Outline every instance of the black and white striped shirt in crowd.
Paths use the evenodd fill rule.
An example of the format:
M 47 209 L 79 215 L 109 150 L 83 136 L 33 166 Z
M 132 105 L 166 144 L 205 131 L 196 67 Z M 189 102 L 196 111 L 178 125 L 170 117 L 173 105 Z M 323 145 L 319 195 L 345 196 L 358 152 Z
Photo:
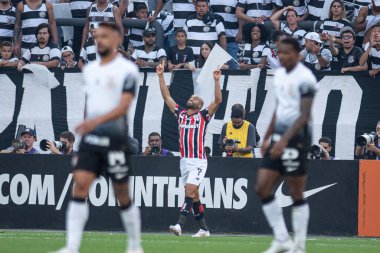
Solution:
M 343 27 L 351 26 L 351 24 L 348 20 L 344 19 L 338 20 L 334 20 L 330 18 L 328 18 L 323 21 L 320 27 L 320 32 L 328 34 L 329 36 L 333 36 L 337 38 L 340 38 L 341 36 L 340 32 Z
M 294 30 L 291 30 L 289 26 L 281 22 L 280 25 L 280 30 L 281 30 L 288 34 L 294 38 L 298 40 L 301 46 L 304 46 L 304 36 L 305 36 L 307 32 L 304 30 L 298 27 L 293 31 Z
M 238 0 L 238 7 L 245 8 L 246 14 L 247 16 L 256 18 L 261 16 L 270 17 L 272 14 L 275 0 Z
M 309 16 L 307 18 L 308 20 L 313 21 L 320 21 L 321 19 L 323 9 L 325 1 L 326 0 L 307 0 L 307 7 L 309 12 Z
M 187 45 L 193 49 L 194 55 L 198 56 L 200 53 L 200 49 L 202 42 L 206 41 L 210 41 L 214 43 L 218 42 L 220 36 L 225 35 L 225 29 L 223 23 L 219 18 L 215 18 L 210 25 L 204 23 L 204 21 L 197 18 L 196 14 L 193 14 L 187 19 L 183 28 L 187 34 Z
M 172 6 L 174 18 L 174 28 L 184 27 L 183 26 L 186 20 L 189 16 L 195 12 L 195 7 L 192 1 L 190 0 L 172 0 Z M 165 3 L 169 0 L 164 0 Z
M 156 20 L 159 24 L 160 23 L 164 30 L 164 35 L 167 36 L 174 30 L 174 17 L 171 13 L 163 11 L 161 11 L 157 17 Z
M 262 57 L 270 57 L 272 54 L 271 50 L 267 44 L 263 43 L 258 44 L 256 47 L 252 48 L 252 45 L 249 43 L 245 43 L 242 55 L 242 59 L 245 64 L 249 64 L 253 65 L 261 63 Z
M 236 37 L 238 33 L 239 25 L 238 18 L 237 20 L 236 13 L 236 9 L 238 1 L 239 0 L 210 0 L 210 6 L 213 13 L 220 15 L 224 20 L 223 24 L 224 24 L 225 31 L 227 39 L 227 42 L 232 42 L 236 41 Z
M 80 55 L 80 59 L 87 63 L 91 61 L 95 61 L 97 58 L 97 50 L 95 42 L 93 38 L 91 37 L 89 37 L 86 42 L 84 46 L 81 50 Z
M 56 45 L 52 43 L 50 43 L 43 48 L 42 48 L 37 44 L 29 49 L 30 50 L 25 50 L 25 51 L 22 57 L 22 60 L 27 63 L 34 62 L 46 62 L 54 60 L 56 60 L 60 61 L 60 57 L 61 55 L 60 51 Z
M 75 18 L 86 18 L 87 10 L 95 0 L 70 0 L 70 5 L 72 16 Z
M 15 7 L 11 6 L 6 10 L 1 10 L 0 8 L 0 41 L 12 41 L 13 34 L 15 22 L 15 15 L 16 17 L 15 11 Z
M 275 3 L 276 5 L 281 7 L 294 6 L 295 11 L 296 11 L 299 16 L 303 16 L 307 11 L 306 2 L 306 0 L 276 0 Z
M 27 49 L 31 47 L 37 42 L 35 34 L 37 27 L 42 23 L 48 23 L 48 14 L 46 4 L 46 0 L 42 0 L 42 4 L 41 5 L 38 9 L 34 10 L 30 8 L 29 7 L 26 2 L 26 0 L 23 0 L 23 12 L 21 15 L 22 26 L 21 24 L 22 31 L 22 43 L 21 47 L 24 49 Z
M 144 29 L 134 28 L 129 28 L 128 33 L 128 37 L 129 41 L 132 45 L 135 48 L 144 45 L 143 38 L 143 33 Z M 136 19 L 138 18 L 134 18 L 132 19 Z
M 377 50 L 376 47 L 372 47 L 372 48 L 369 54 L 368 61 L 368 66 L 373 69 L 380 69 L 380 50 Z M 369 46 L 369 41 L 365 46 L 364 50 L 367 50 Z
M 98 8 L 97 4 L 96 3 L 91 5 L 88 17 L 89 25 L 89 27 L 95 26 L 93 27 L 97 28 L 100 22 L 115 22 L 114 9 L 113 10 L 114 6 L 110 3 L 109 2 L 107 6 L 104 10 L 100 11 Z
M 353 16 L 357 17 L 360 9 L 361 8 L 365 6 L 367 6 L 371 4 L 372 0 L 348 0 L 348 2 L 351 2 L 355 4 L 355 15 Z
M 166 54 L 165 50 L 156 46 L 155 46 L 153 50 L 147 53 L 144 46 L 140 46 L 135 49 L 131 57 L 133 61 L 140 59 L 149 62 L 158 62 L 162 59 L 167 57 Z

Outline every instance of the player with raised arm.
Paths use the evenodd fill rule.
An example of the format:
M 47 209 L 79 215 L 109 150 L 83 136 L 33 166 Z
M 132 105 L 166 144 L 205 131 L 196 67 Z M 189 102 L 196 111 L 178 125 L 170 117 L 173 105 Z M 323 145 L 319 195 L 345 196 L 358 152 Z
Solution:
M 303 195 L 306 182 L 307 153 L 310 142 L 310 131 L 309 124 L 313 99 L 316 92 L 316 78 L 309 69 L 299 62 L 299 53 L 301 49 L 298 41 L 293 38 L 286 38 L 279 43 L 278 54 L 282 67 L 275 72 L 274 82 L 276 101 L 276 108 L 269 127 L 265 135 L 262 147 L 263 163 L 257 174 L 257 181 L 256 190 L 262 202 L 262 208 L 268 222 L 274 233 L 274 239 L 269 249 L 264 253 L 277 253 L 281 252 L 302 253 L 306 252 L 306 241 L 309 216 L 309 206 Z M 273 190 L 281 176 L 285 176 L 289 191 L 293 200 L 292 213 L 292 225 L 294 233 L 294 243 L 290 237 L 284 219 L 282 211 L 273 194 Z
M 187 102 L 186 110 L 179 106 L 171 97 L 163 76 L 164 71 L 164 67 L 161 63 L 156 69 L 159 79 L 161 93 L 164 100 L 169 109 L 177 118 L 179 129 L 179 133 L 180 163 L 180 169 L 181 175 L 185 189 L 185 201 L 180 211 L 180 215 L 177 224 L 169 227 L 169 230 L 179 237 L 192 209 L 193 213 L 201 229 L 192 237 L 203 237 L 210 236 L 204 217 L 204 209 L 200 201 L 198 189 L 207 171 L 207 159 L 204 147 L 204 139 L 206 132 L 206 128 L 213 115 L 215 114 L 222 100 L 222 95 L 220 85 L 221 70 L 217 69 L 212 73 L 215 81 L 215 96 L 214 100 L 206 109 L 202 110 L 203 104 L 202 98 L 196 95 L 192 95 Z
M 130 171 L 129 161 L 127 154 L 128 141 L 126 115 L 135 95 L 139 74 L 137 67 L 117 53 L 117 49 L 122 40 L 122 35 L 118 26 L 111 23 L 99 23 L 96 40 L 98 52 L 100 59 L 87 65 L 83 71 L 86 99 L 86 119 L 76 128 L 76 132 L 82 136 L 77 158 L 74 162 L 73 176 L 74 182 L 72 197 L 68 205 L 66 217 L 66 247 L 57 252 L 62 253 L 78 253 L 84 228 L 89 215 L 89 208 L 86 202 L 91 185 L 98 176 L 104 172 L 112 181 L 115 194 L 120 206 L 121 221 L 128 233 L 128 246 L 127 253 L 143 253 L 140 237 L 141 231 L 141 224 L 140 211 L 132 202 L 129 195 L 128 182 Z

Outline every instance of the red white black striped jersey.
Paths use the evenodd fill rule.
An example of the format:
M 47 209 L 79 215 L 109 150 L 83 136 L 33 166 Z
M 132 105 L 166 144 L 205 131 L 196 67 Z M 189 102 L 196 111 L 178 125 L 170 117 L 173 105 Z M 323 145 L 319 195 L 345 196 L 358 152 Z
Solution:
M 180 154 L 181 158 L 193 158 L 206 159 L 206 155 L 204 149 L 204 139 L 206 132 L 206 128 L 211 118 L 208 112 L 207 108 L 197 113 L 192 115 L 188 115 L 186 110 L 177 104 L 175 110 L 175 114 L 177 118 L 179 127 L 179 137 Z

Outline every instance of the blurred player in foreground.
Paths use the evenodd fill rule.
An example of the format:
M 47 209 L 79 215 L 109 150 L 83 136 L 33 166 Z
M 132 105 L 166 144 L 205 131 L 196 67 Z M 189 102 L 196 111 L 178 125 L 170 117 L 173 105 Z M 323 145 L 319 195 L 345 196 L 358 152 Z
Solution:
M 74 163 L 74 170 L 73 175 L 74 183 L 72 199 L 69 203 L 66 216 L 66 247 L 57 252 L 62 253 L 78 253 L 84 228 L 89 215 L 89 208 L 86 202 L 91 184 L 102 172 L 112 179 L 114 191 L 120 207 L 121 220 L 128 233 L 128 248 L 127 253 L 143 253 L 140 237 L 141 231 L 141 221 L 139 209 L 133 205 L 129 196 L 128 181 L 130 170 L 127 154 L 127 129 L 126 114 L 134 97 L 139 73 L 135 65 L 121 56 L 116 51 L 122 40 L 120 29 L 113 23 L 101 23 L 97 31 L 97 48 L 100 59 L 89 64 L 83 69 L 86 97 L 86 119 L 76 129 L 77 133 L 83 136 L 79 148 L 77 159 Z
M 200 201 L 198 189 L 200 184 L 204 178 L 207 170 L 207 159 L 204 147 L 204 139 L 206 132 L 206 128 L 212 117 L 216 112 L 222 100 L 222 95 L 220 85 L 221 72 L 219 68 L 213 72 L 215 84 L 215 96 L 214 100 L 206 109 L 202 110 L 203 104 L 202 98 L 196 95 L 192 95 L 187 102 L 186 110 L 179 106 L 171 97 L 163 76 L 164 70 L 164 65 L 160 64 L 156 70 L 159 80 L 162 96 L 166 104 L 172 113 L 176 116 L 179 127 L 179 138 L 180 154 L 181 158 L 180 163 L 180 169 L 181 175 L 185 189 L 185 201 L 181 209 L 179 219 L 176 225 L 170 226 L 169 230 L 179 237 L 192 209 L 195 217 L 201 229 L 192 237 L 205 237 L 210 236 L 204 217 L 204 209 Z
M 258 171 L 256 191 L 262 202 L 262 208 L 268 222 L 274 233 L 274 239 L 269 249 L 264 253 L 277 253 L 281 252 L 302 253 L 306 252 L 306 241 L 309 216 L 309 206 L 303 195 L 306 182 L 307 153 L 310 141 L 310 131 L 309 124 L 312 104 L 316 89 L 317 80 L 309 69 L 299 62 L 299 53 L 301 49 L 298 41 L 293 38 L 286 38 L 278 45 L 278 54 L 280 62 L 283 67 L 277 70 L 274 79 L 274 83 L 276 99 L 276 108 L 265 136 L 262 148 L 263 162 L 261 167 Z M 284 175 L 293 203 L 292 208 L 292 225 L 294 233 L 294 242 L 290 237 L 283 216 L 282 209 L 273 194 L 274 187 Z

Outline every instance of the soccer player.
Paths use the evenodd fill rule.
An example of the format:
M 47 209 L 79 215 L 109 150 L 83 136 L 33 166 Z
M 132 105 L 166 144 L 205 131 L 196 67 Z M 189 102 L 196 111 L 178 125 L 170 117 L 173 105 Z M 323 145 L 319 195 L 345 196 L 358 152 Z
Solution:
M 133 205 L 129 196 L 128 185 L 128 178 L 130 170 L 127 154 L 127 133 L 126 114 L 134 98 L 138 77 L 138 70 L 135 65 L 118 54 L 116 50 L 122 42 L 122 35 L 118 26 L 113 23 L 100 23 L 97 32 L 97 48 L 100 59 L 85 66 L 83 73 L 86 95 L 86 118 L 76 129 L 77 133 L 83 136 L 79 148 L 78 155 L 73 174 L 74 183 L 72 199 L 69 203 L 66 216 L 66 247 L 58 252 L 63 253 L 78 253 L 84 228 L 89 215 L 89 208 L 86 202 L 90 187 L 96 177 L 104 171 L 106 175 L 112 179 L 114 191 L 120 207 L 121 220 L 128 233 L 128 248 L 127 253 L 143 253 L 140 238 L 141 222 L 139 209 Z
M 301 50 L 299 42 L 293 38 L 284 38 L 278 45 L 278 56 L 282 67 L 276 71 L 274 82 L 276 101 L 276 108 L 269 127 L 265 135 L 262 147 L 263 162 L 261 167 L 258 171 L 256 190 L 262 202 L 262 208 L 268 222 L 274 233 L 274 239 L 271 246 L 265 253 L 273 253 L 284 252 L 301 253 L 306 252 L 306 240 L 309 215 L 309 207 L 303 193 L 306 182 L 306 170 L 307 152 L 310 140 L 310 132 L 309 123 L 313 98 L 316 91 L 316 78 L 309 69 L 299 62 L 299 54 Z M 293 201 L 292 212 L 292 225 L 294 233 L 294 244 L 287 230 L 281 208 L 273 195 L 273 190 L 281 175 L 285 177 Z
M 221 72 L 219 68 L 212 73 L 215 81 L 215 96 L 214 100 L 206 109 L 202 110 L 203 104 L 202 98 L 196 95 L 191 96 L 187 102 L 186 110 L 179 106 L 171 97 L 163 76 L 164 69 L 164 65 L 160 64 L 156 69 L 159 79 L 161 93 L 166 104 L 172 113 L 177 117 L 179 128 L 179 138 L 180 154 L 181 158 L 180 163 L 180 169 L 181 175 L 185 189 L 185 200 L 180 212 L 180 215 L 177 224 L 169 227 L 170 231 L 179 237 L 192 209 L 195 217 L 201 229 L 192 237 L 203 237 L 210 236 L 204 217 L 204 209 L 200 201 L 198 189 L 206 173 L 207 167 L 207 159 L 204 147 L 204 139 L 207 125 L 217 110 L 222 100 L 222 95 L 220 85 Z

